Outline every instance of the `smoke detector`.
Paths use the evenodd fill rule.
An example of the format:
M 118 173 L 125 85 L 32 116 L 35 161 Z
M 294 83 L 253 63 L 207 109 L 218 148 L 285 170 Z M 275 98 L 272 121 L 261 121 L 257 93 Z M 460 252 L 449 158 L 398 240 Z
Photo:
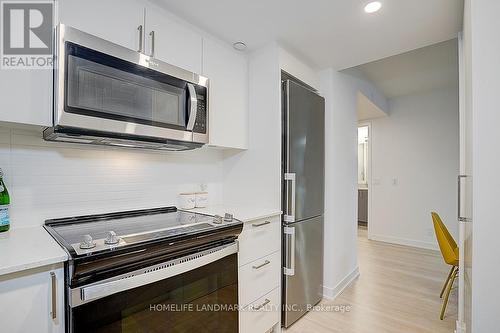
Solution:
M 233 43 L 233 48 L 239 51 L 243 51 L 246 50 L 247 46 L 244 42 L 240 41 L 236 41 L 238 42 Z

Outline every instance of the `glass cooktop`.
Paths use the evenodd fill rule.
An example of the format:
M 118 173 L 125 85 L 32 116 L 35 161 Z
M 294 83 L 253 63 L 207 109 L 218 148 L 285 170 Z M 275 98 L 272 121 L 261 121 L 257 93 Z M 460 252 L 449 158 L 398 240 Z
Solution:
M 159 239 L 167 239 L 187 235 L 193 235 L 232 224 L 241 222 L 237 220 L 225 221 L 207 215 L 178 210 L 174 207 L 116 213 L 83 216 L 77 217 L 47 220 L 45 224 L 47 229 L 52 234 L 67 248 L 75 251 L 77 255 L 83 255 Z

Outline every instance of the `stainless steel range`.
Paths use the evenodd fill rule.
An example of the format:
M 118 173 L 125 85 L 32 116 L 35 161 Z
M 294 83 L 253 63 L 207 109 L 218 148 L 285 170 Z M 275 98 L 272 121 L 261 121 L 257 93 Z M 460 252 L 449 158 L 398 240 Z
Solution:
M 238 332 L 238 309 L 237 238 L 242 229 L 243 223 L 235 219 L 225 219 L 178 210 L 174 207 L 161 208 L 48 220 L 44 227 L 68 252 L 70 259 L 65 266 L 66 294 L 66 332 Z

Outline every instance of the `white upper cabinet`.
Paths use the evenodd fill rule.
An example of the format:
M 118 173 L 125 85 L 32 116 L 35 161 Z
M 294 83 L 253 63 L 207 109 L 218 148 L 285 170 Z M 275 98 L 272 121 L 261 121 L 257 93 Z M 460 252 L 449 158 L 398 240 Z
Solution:
M 202 58 L 202 37 L 194 30 L 188 28 L 177 21 L 167 12 L 153 5 L 146 6 L 146 42 L 145 53 L 151 55 L 160 60 L 198 74 L 201 74 Z
M 52 68 L 44 69 L 27 69 L 0 69 L 0 121 L 5 122 L 19 123 L 42 126 L 48 126 L 52 125 L 52 93 L 53 89 L 52 81 L 53 73 Z
M 227 148 L 248 149 L 248 66 L 247 57 L 243 54 L 234 50 L 229 46 L 205 37 L 203 41 L 203 69 L 202 74 L 209 78 L 209 119 L 210 145 Z
M 62 0 L 57 2 L 59 3 L 59 22 L 107 40 L 134 50 L 139 50 L 140 29 L 145 29 L 144 24 L 144 2 L 139 0 Z
M 42 126 L 52 126 L 52 69 L 11 69 L 9 70 L 0 70 L 0 121 L 26 124 Z

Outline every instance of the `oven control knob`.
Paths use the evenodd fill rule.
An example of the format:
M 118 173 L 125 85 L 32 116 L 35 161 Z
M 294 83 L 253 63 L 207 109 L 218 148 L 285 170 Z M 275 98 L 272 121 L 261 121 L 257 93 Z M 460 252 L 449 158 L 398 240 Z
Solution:
M 233 214 L 227 213 L 225 213 L 224 220 L 226 222 L 232 222 L 233 220 Z
M 106 238 L 104 242 L 106 243 L 104 244 L 112 245 L 117 244 L 119 241 L 119 239 L 114 231 L 109 231 L 107 234 Z
M 91 236 L 87 234 L 88 235 L 84 235 L 80 244 L 80 248 L 83 249 L 90 249 L 95 247 L 96 245 L 96 244 L 93 240 Z
M 223 218 L 221 216 L 217 215 L 215 215 L 213 219 L 213 223 L 216 224 L 222 224 L 223 222 Z

